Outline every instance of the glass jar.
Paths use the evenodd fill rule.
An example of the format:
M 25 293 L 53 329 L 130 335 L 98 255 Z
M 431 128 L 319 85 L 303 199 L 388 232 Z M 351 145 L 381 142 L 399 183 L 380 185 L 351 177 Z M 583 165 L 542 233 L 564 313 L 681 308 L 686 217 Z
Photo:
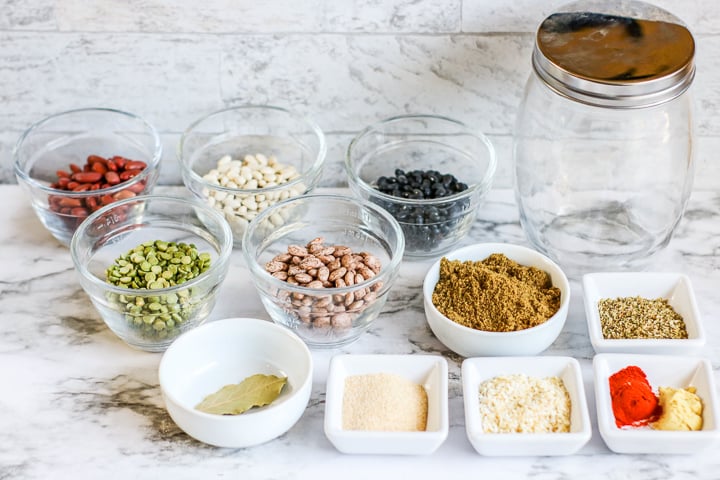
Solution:
M 569 4 L 543 21 L 538 30 L 533 55 L 533 67 L 518 114 L 514 139 L 514 181 L 521 223 L 531 245 L 570 269 L 610 270 L 637 266 L 667 245 L 684 212 L 692 186 L 694 166 L 693 156 L 694 128 L 689 90 L 694 77 L 694 40 L 688 29 L 673 15 L 654 6 L 636 1 L 609 2 L 582 1 Z

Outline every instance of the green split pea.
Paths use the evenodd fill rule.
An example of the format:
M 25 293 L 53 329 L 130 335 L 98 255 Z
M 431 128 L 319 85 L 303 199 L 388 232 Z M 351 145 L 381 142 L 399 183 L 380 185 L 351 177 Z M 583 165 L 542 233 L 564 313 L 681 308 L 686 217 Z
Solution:
M 115 259 L 114 264 L 106 268 L 106 281 L 114 285 L 135 290 L 156 290 L 179 285 L 198 276 L 210 268 L 211 256 L 207 253 L 199 253 L 194 244 L 179 243 L 156 240 L 143 243 Z M 110 301 L 119 305 L 125 313 L 125 318 L 130 325 L 141 330 L 145 334 L 152 337 L 164 338 L 174 329 L 193 316 L 195 307 L 192 302 L 192 289 L 181 289 L 173 293 L 153 295 L 138 295 L 109 293 Z

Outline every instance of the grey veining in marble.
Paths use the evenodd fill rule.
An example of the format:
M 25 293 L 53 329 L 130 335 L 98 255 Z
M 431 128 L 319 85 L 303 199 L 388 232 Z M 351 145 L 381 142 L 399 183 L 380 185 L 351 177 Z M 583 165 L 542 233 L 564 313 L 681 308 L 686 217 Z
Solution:
M 311 401 L 299 422 L 286 434 L 266 444 L 246 449 L 220 449 L 201 444 L 180 431 L 165 411 L 158 385 L 157 368 L 161 355 L 139 352 L 128 347 L 108 331 L 78 284 L 68 252 L 44 230 L 16 185 L 0 185 L 0 245 L 0 443 L 0 479 L 33 480 L 37 479 L 156 478 L 351 479 L 390 478 L 402 475 L 417 478 L 462 478 L 476 473 L 488 478 L 519 478 L 702 479 L 717 479 L 720 461 L 711 449 L 690 456 L 620 455 L 608 451 L 595 427 L 590 443 L 575 456 L 498 458 L 478 456 L 465 436 L 460 367 L 463 358 L 447 350 L 431 333 L 424 319 L 420 284 L 431 261 L 403 263 L 400 276 L 378 321 L 356 343 L 338 350 L 314 350 L 315 370 Z M 338 353 L 380 353 L 441 354 L 449 360 L 450 410 L 451 429 L 447 441 L 433 455 L 414 457 L 343 455 L 334 449 L 323 434 L 324 392 L 329 358 Z M 651 270 L 686 272 L 692 280 L 709 340 L 701 354 L 711 360 L 717 382 L 720 360 L 719 287 L 720 194 L 712 192 L 694 192 L 687 212 L 667 250 L 652 261 Z M 492 190 L 464 244 L 482 240 L 525 244 L 511 190 Z M 593 351 L 588 340 L 579 281 L 574 278 L 569 318 L 558 340 L 543 354 L 570 355 L 581 361 L 592 420 L 595 416 L 591 370 Z M 250 283 L 240 252 L 233 252 L 230 271 L 210 320 L 239 316 L 268 318 Z M 180 187 L 159 187 L 159 193 L 183 193 Z

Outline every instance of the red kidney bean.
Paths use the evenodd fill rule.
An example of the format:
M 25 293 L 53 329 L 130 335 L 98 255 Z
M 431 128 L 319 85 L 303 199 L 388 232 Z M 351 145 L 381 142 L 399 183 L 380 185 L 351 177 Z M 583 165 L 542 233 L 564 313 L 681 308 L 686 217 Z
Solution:
M 118 175 L 121 181 L 126 181 L 132 178 L 137 175 L 140 171 L 130 170 L 126 170 Z
M 124 166 L 125 170 L 141 170 L 145 168 L 147 166 L 145 162 L 132 160 L 133 161 L 125 161 Z
M 91 170 L 102 174 L 106 173 L 108 170 L 106 164 L 107 163 L 98 162 L 96 162 L 92 164 Z
M 63 197 L 59 198 L 58 205 L 62 207 L 80 207 L 82 206 L 82 202 L 79 198 Z
M 90 171 L 92 172 L 86 172 L 74 173 L 71 178 L 75 181 L 81 183 L 94 183 L 98 182 L 103 178 L 103 174 L 96 172 Z
M 121 182 L 119 175 L 114 171 L 109 171 L 105 173 L 104 177 L 107 183 L 111 185 L 115 185 Z
M 100 190 L 124 183 L 137 175 L 147 167 L 147 163 L 139 160 L 133 160 L 120 156 L 114 156 L 107 158 L 97 155 L 88 155 L 86 162 L 83 166 L 73 163 L 68 166 L 68 170 L 56 170 L 57 181 L 49 186 L 55 189 L 76 192 Z M 129 186 L 125 189 L 114 194 L 108 194 L 78 198 L 49 195 L 48 199 L 49 209 L 68 216 L 65 220 L 69 228 L 75 228 L 92 212 L 104 206 L 121 199 L 130 198 L 142 193 L 146 187 L 145 181 L 141 181 Z
M 129 190 L 123 190 L 118 192 L 113 195 L 114 200 L 121 200 L 129 198 L 136 196 L 137 195 Z
M 109 171 L 118 171 L 119 167 L 117 163 L 112 159 L 111 159 L 107 161 L 106 165 Z
M 111 159 L 117 167 L 122 169 L 125 168 L 125 163 L 127 160 L 126 158 L 119 156 L 115 156 Z

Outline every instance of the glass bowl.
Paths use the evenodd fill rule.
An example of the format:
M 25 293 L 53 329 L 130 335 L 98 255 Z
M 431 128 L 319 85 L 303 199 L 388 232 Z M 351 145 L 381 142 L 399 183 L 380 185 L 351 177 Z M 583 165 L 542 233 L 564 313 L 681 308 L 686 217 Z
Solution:
M 68 247 L 73 234 L 83 220 L 103 206 L 122 199 L 150 193 L 158 180 L 162 148 L 160 139 L 154 127 L 141 118 L 129 113 L 105 108 L 90 108 L 69 111 L 53 115 L 34 124 L 21 135 L 13 151 L 15 175 L 21 188 L 31 199 L 33 208 L 41 222 L 58 241 Z
M 230 254 L 232 250 L 232 235 L 228 224 L 219 213 L 210 207 L 197 201 L 165 196 L 148 195 L 126 199 L 102 208 L 87 218 L 76 231 L 70 245 L 71 255 L 82 286 L 108 327 L 128 345 L 142 350 L 156 352 L 165 350 L 175 338 L 184 332 L 202 324 L 214 307 L 218 290 L 228 271 Z M 135 257 L 124 259 L 127 270 L 118 270 L 128 278 L 115 278 L 111 284 L 106 269 L 116 264 L 117 259 L 139 246 L 152 243 L 157 240 L 174 243 L 180 251 L 183 245 L 195 245 L 198 255 L 209 254 L 209 269 L 199 268 L 183 280 L 179 275 L 165 277 L 165 271 L 171 271 L 171 264 L 178 265 L 175 271 L 185 272 L 198 265 L 191 254 L 181 256 L 169 249 L 157 248 L 156 261 L 147 252 L 143 258 Z M 147 283 L 136 288 L 124 287 L 141 275 Z M 150 283 L 150 271 L 158 278 L 169 278 L 176 281 Z M 164 265 L 162 272 L 154 270 L 154 265 Z
M 389 291 L 396 279 L 404 250 L 404 239 L 397 221 L 385 211 L 372 204 L 364 204 L 353 198 L 337 195 L 308 195 L 290 199 L 276 204 L 261 212 L 249 226 L 243 239 L 242 250 L 253 280 L 264 306 L 273 320 L 293 330 L 311 347 L 335 347 L 351 343 L 367 330 L 383 308 Z
M 315 122 L 292 111 L 272 106 L 248 105 L 219 110 L 198 120 L 187 128 L 181 138 L 178 156 L 184 183 L 195 196 L 222 212 L 232 228 L 235 246 L 239 247 L 243 235 L 250 221 L 267 207 L 282 200 L 311 192 L 320 180 L 327 149 L 323 132 Z
M 392 214 L 399 222 L 406 239 L 405 257 L 427 257 L 436 256 L 449 250 L 467 234 L 475 218 L 481 201 L 490 188 L 496 167 L 496 160 L 493 146 L 484 135 L 453 119 L 430 115 L 408 115 L 390 118 L 366 128 L 353 139 L 348 147 L 345 163 L 350 190 L 359 198 L 379 205 Z M 409 198 L 399 197 L 405 193 L 384 193 L 377 189 L 382 177 L 392 177 L 391 182 L 402 183 L 401 176 L 413 183 L 412 178 L 416 171 L 430 174 L 417 177 L 420 184 L 425 198 L 414 198 L 410 192 L 405 192 Z M 456 191 L 450 176 L 466 186 L 466 190 Z M 450 195 L 435 198 L 438 192 Z

